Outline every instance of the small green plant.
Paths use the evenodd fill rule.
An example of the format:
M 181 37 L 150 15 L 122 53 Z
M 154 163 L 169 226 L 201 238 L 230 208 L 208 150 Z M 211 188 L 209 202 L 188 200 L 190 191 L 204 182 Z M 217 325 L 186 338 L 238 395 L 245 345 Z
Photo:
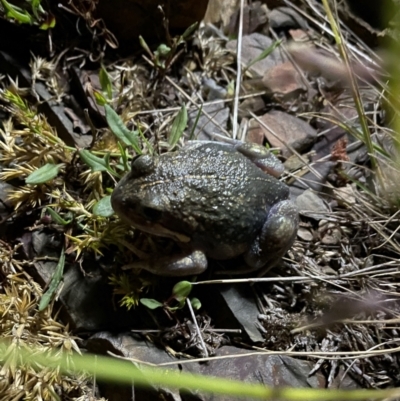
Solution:
M 103 180 L 105 173 L 112 177 L 120 178 L 123 171 L 128 170 L 128 148 L 120 144 L 118 152 L 110 153 L 108 149 L 95 151 L 84 149 L 79 150 L 66 146 L 44 117 L 19 94 L 24 92 L 14 83 L 14 89 L 0 91 L 0 98 L 12 117 L 4 122 L 0 134 L 2 138 L 0 142 L 2 169 L 0 176 L 2 180 L 18 179 L 25 182 L 25 185 L 17 186 L 8 192 L 8 200 L 18 212 L 22 205 L 26 208 L 32 208 L 42 205 L 46 205 L 45 213 L 51 216 L 52 222 L 59 225 L 67 233 L 68 243 L 66 253 L 76 252 L 77 258 L 87 250 L 102 255 L 102 249 L 110 244 L 119 242 L 118 238 L 125 237 L 125 231 L 116 219 L 108 219 L 113 214 L 109 195 L 112 189 L 106 189 L 107 193 L 105 196 Z M 77 196 L 66 189 L 66 169 L 76 176 L 72 178 L 81 182 L 82 188 Z
M 173 288 L 171 296 L 163 303 L 160 302 L 154 299 L 146 298 L 141 298 L 140 301 L 143 305 L 150 309 L 156 309 L 161 307 L 169 312 L 173 312 L 184 307 L 190 293 L 192 289 L 192 284 L 187 281 L 178 282 Z M 201 302 L 196 298 L 191 298 L 190 301 L 194 309 L 197 310 L 201 308 Z
M 27 7 L 23 8 L 15 5 L 11 3 L 6 0 L 0 0 L 0 2 L 3 7 L 5 14 L 6 18 L 10 19 L 22 24 L 38 25 L 39 29 L 46 30 L 54 27 L 56 23 L 55 17 L 50 13 L 45 11 L 41 4 L 41 0 L 35 0 L 25 1 Z
M 123 144 L 127 146 L 131 146 L 137 154 L 142 154 L 138 141 L 139 131 L 130 131 L 125 125 L 117 113 L 107 104 L 104 105 L 106 115 L 106 119 L 110 129 L 114 134 Z
M 102 157 L 97 156 L 90 151 L 85 149 L 83 149 L 78 152 L 82 160 L 90 167 L 93 172 L 102 172 L 100 171 L 108 172 L 110 175 L 115 176 L 120 178 L 120 174 L 116 172 L 110 164 L 110 153 L 108 152 Z
M 60 388 L 66 398 L 80 395 L 84 396 L 90 394 L 89 381 L 86 374 L 80 372 L 76 374 L 63 375 L 57 365 L 43 365 L 38 369 L 38 364 L 30 365 L 24 364 L 24 359 L 20 352 L 33 349 L 40 350 L 41 354 L 51 356 L 49 360 L 55 362 L 61 356 L 68 365 L 71 361 L 69 357 L 80 352 L 74 336 L 70 333 L 69 328 L 53 318 L 56 313 L 52 313 L 53 302 L 48 302 L 53 296 L 50 292 L 51 284 L 46 294 L 42 294 L 40 286 L 24 272 L 19 274 L 8 274 L 7 279 L 3 280 L 2 291 L 0 292 L 1 336 L 0 362 L 2 374 L 0 379 L 1 399 L 10 400 L 16 397 L 22 399 L 60 400 Z M 16 268 L 21 272 L 25 270 L 22 261 L 13 259 L 14 250 L 1 246 L 0 253 L 0 270 L 3 275 L 10 267 Z M 39 313 L 38 308 L 39 302 L 41 306 Z M 54 281 L 54 288 L 58 287 Z
M 114 295 L 123 295 L 119 302 L 120 306 L 125 307 L 129 310 L 133 307 L 136 307 L 139 303 L 139 298 L 142 293 L 150 284 L 148 281 L 133 274 L 121 273 L 123 274 L 112 274 L 109 279 L 110 284 L 113 286 L 113 291 Z
M 139 40 L 142 47 L 150 57 L 150 58 L 154 65 L 163 76 L 183 51 L 183 49 L 179 49 L 180 45 L 184 44 L 197 28 L 199 23 L 195 23 L 186 29 L 184 33 L 178 37 L 172 38 L 167 34 L 167 44 L 161 43 L 153 53 L 142 36 L 139 36 Z M 168 30 L 168 27 L 165 28 Z

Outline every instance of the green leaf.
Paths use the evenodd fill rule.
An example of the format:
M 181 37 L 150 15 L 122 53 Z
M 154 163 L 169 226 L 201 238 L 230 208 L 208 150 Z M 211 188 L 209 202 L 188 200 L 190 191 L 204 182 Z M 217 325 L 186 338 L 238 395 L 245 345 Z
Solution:
M 68 220 L 63 219 L 59 214 L 49 207 L 46 207 L 46 212 L 48 212 L 52 218 L 55 223 L 62 225 L 68 225 L 72 220 L 73 219 L 66 221 Z
M 155 52 L 155 55 L 159 57 L 164 57 L 168 56 L 172 49 L 165 44 L 160 44 Z
M 178 44 L 182 43 L 184 40 L 188 39 L 189 36 L 196 30 L 198 26 L 198 22 L 195 22 L 195 23 L 188 27 L 185 31 L 181 36 L 179 39 Z
M 227 97 L 233 97 L 235 92 L 235 82 L 236 81 L 232 80 L 228 83 L 227 90 Z
M 153 60 L 155 64 L 155 65 L 163 69 L 167 68 L 165 67 L 165 61 L 171 53 L 171 48 L 164 44 L 160 44 L 154 54 Z
M 103 94 L 98 91 L 94 90 L 93 89 L 93 94 L 95 98 L 97 104 L 101 106 L 103 106 L 107 104 L 107 100 L 106 99 L 103 95 Z
M 152 59 L 154 56 L 149 47 L 142 36 L 140 34 L 139 36 L 139 40 L 140 44 L 145 51 L 149 54 Z
M 109 74 L 107 72 L 104 66 L 102 65 L 100 69 L 99 75 L 99 79 L 101 87 L 104 93 L 106 93 L 109 100 L 113 99 L 112 98 L 112 85 Z
M 40 19 L 39 13 L 43 14 L 44 12 L 43 8 L 40 3 L 41 3 L 41 0 L 31 0 L 31 4 L 32 12 L 35 18 L 38 20 Z
M 33 23 L 33 19 L 31 15 L 25 10 L 23 10 L 20 8 L 7 2 L 6 0 L 1 0 L 1 3 L 6 11 L 7 11 L 7 17 L 9 17 L 13 18 L 20 23 L 24 23 L 31 24 Z
M 36 10 L 40 10 L 39 9 L 41 3 L 41 0 L 31 0 L 31 3 L 32 9 Z
M 190 293 L 192 289 L 192 285 L 190 282 L 186 281 L 179 281 L 173 288 L 172 293 L 175 298 L 179 301 L 179 300 L 186 299 Z
M 56 177 L 58 174 L 60 170 L 64 165 L 65 164 L 60 164 L 56 165 L 54 164 L 48 163 L 30 174 L 29 175 L 25 180 L 26 184 L 32 184 L 30 185 L 40 184 L 44 183 Z
M 244 72 L 246 71 L 253 65 L 257 62 L 264 59 L 265 58 L 282 43 L 282 40 L 277 40 L 277 41 L 271 44 L 268 48 L 263 51 L 255 58 L 249 62 L 249 63 L 244 70 Z
M 51 28 L 54 28 L 56 24 L 56 20 L 54 16 L 52 14 L 48 14 L 46 18 L 46 21 L 42 23 L 39 27 L 39 29 L 43 30 L 47 30 Z
M 50 283 L 49 287 L 45 293 L 43 294 L 38 307 L 39 312 L 44 310 L 48 305 L 56 291 L 62 278 L 64 269 L 65 261 L 65 252 L 63 247 L 62 249 L 59 261 L 57 265 Z
M 106 115 L 106 119 L 109 126 L 111 130 L 124 144 L 128 146 L 132 144 L 131 141 L 132 135 L 131 131 L 127 128 L 118 114 L 107 104 L 104 105 Z
M 108 171 L 107 164 L 105 160 L 101 158 L 96 156 L 89 151 L 85 149 L 83 149 L 78 152 L 81 158 L 92 170 L 93 171 Z
M 105 196 L 93 206 L 93 213 L 98 216 L 107 217 L 111 217 L 114 213 L 114 211 L 111 205 L 111 196 Z
M 202 305 L 201 304 L 200 300 L 197 298 L 191 298 L 190 301 L 193 308 L 193 309 L 198 310 L 200 309 Z
M 138 130 L 132 131 L 128 130 L 126 133 L 126 137 L 137 154 L 142 154 L 142 152 L 139 146 L 139 139 L 138 141 L 139 136 L 139 132 Z
M 170 143 L 171 148 L 174 148 L 178 142 L 182 135 L 187 125 L 188 116 L 187 111 L 185 104 L 183 104 L 174 121 L 172 125 L 170 134 L 169 139 L 169 145 Z
M 163 306 L 164 305 L 154 299 L 142 298 L 141 297 L 140 301 L 143 305 L 152 310 Z

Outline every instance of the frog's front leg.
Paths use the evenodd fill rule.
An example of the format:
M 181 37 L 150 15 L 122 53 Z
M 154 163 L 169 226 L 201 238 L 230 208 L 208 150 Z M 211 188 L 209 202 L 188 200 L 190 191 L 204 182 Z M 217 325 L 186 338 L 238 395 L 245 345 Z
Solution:
M 189 253 L 180 253 L 159 258 L 153 258 L 137 261 L 124 266 L 123 269 L 143 269 L 157 275 L 166 276 L 186 276 L 199 274 L 205 271 L 207 267 L 207 260 L 206 255 L 202 252 L 197 250 Z
M 276 265 L 292 245 L 296 237 L 299 221 L 298 211 L 295 205 L 290 200 L 284 200 L 274 205 L 270 210 L 265 223 L 260 233 L 244 256 L 246 263 L 255 270 L 264 267 L 270 268 Z

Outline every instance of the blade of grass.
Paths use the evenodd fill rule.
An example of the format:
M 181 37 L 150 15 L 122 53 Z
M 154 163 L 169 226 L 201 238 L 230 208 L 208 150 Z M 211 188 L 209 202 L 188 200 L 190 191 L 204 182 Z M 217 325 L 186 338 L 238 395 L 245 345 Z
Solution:
M 55 270 L 48 289 L 43 295 L 40 301 L 38 308 L 39 312 L 43 311 L 49 304 L 53 296 L 56 292 L 63 276 L 64 267 L 65 263 L 65 253 L 64 248 L 62 248 L 60 258 Z
M 266 49 L 260 53 L 257 57 L 250 61 L 248 65 L 243 69 L 243 74 L 244 76 L 249 69 L 249 68 L 255 64 L 255 63 L 264 59 L 270 54 L 271 54 L 273 50 L 274 50 L 279 46 L 281 45 L 282 41 L 281 39 L 276 41 L 272 44 Z
M 323 5 L 328 17 L 331 28 L 342 59 L 346 66 L 350 79 L 351 89 L 353 98 L 356 108 L 363 134 L 363 138 L 364 142 L 367 147 L 371 160 L 372 167 L 377 170 L 378 165 L 376 159 L 370 132 L 358 86 L 356 78 L 350 65 L 347 47 L 343 38 L 339 27 L 333 14 L 330 6 L 328 0 L 322 0 Z
M 222 394 L 232 397 L 241 397 L 265 400 L 278 399 L 292 401 L 324 401 L 348 400 L 352 401 L 393 399 L 400 396 L 400 388 L 394 388 L 381 390 L 363 389 L 350 390 L 278 387 L 266 386 L 262 384 L 257 384 L 231 380 L 219 377 L 205 376 L 197 374 L 144 366 L 142 364 L 139 370 L 137 364 L 130 361 L 99 355 L 86 354 L 80 355 L 74 354 L 57 356 L 33 347 L 28 348 L 21 346 L 13 350 L 16 362 L 22 359 L 24 363 L 41 370 L 43 366 L 56 367 L 62 372 L 66 374 L 73 372 L 79 373 L 85 371 L 95 376 L 98 380 L 131 385 L 133 380 L 135 385 L 148 387 L 150 383 L 173 388 L 179 388 L 184 392 L 195 391 L 216 394 Z M 0 356 L 7 355 L 8 344 L 0 343 Z
M 112 83 L 110 77 L 107 72 L 103 64 L 101 66 L 99 74 L 99 78 L 101 86 L 103 92 L 107 94 L 108 101 L 112 99 Z
M 173 149 L 179 141 L 187 125 L 188 116 L 187 111 L 185 104 L 183 104 L 177 115 L 174 120 L 172 125 L 169 137 L 169 144 L 171 149 Z
M 201 104 L 197 114 L 191 131 L 189 135 L 189 140 L 192 140 L 194 136 L 194 132 L 198 124 L 199 119 L 201 115 L 203 107 L 203 104 Z

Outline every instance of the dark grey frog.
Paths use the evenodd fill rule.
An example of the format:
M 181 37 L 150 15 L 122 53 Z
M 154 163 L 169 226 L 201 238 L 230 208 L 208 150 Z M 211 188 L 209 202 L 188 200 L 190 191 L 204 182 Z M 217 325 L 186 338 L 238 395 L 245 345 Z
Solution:
M 274 266 L 293 244 L 297 231 L 299 219 L 296 207 L 289 199 L 289 188 L 272 175 L 279 176 L 283 169 L 279 161 L 265 148 L 258 145 L 238 142 L 231 144 L 210 141 L 202 142 L 190 143 L 178 151 L 163 154 L 159 156 L 141 155 L 133 159 L 131 170 L 118 184 L 111 197 L 112 206 L 120 218 L 142 231 L 156 235 L 171 238 L 179 244 L 182 252 L 168 256 L 135 262 L 132 267 L 143 268 L 156 274 L 167 276 L 181 276 L 202 273 L 207 267 L 207 257 L 222 260 L 232 259 L 242 254 L 251 271 Z

